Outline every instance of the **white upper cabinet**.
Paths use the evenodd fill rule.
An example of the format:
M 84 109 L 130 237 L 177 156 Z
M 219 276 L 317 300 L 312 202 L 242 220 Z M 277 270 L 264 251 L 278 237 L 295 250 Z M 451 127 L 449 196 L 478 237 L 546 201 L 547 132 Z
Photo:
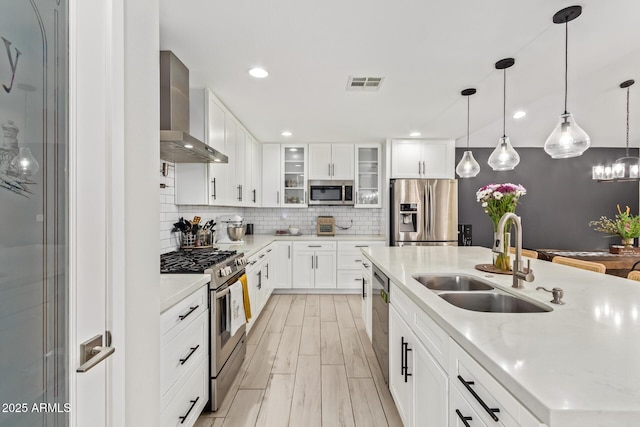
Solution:
M 314 180 L 354 180 L 354 144 L 309 144 L 309 179 Z
M 190 91 L 190 106 L 191 134 L 198 138 L 202 138 L 206 143 L 228 157 L 228 163 L 203 163 L 175 164 L 175 204 L 229 206 L 260 206 L 259 187 L 260 180 L 261 150 L 256 148 L 257 143 L 249 133 L 216 97 L 210 89 Z
M 455 141 L 452 139 L 432 139 L 428 140 L 391 140 L 391 178 L 421 178 L 444 179 L 453 179 L 455 170 Z
M 280 158 L 281 149 L 280 144 L 262 144 L 262 207 L 281 207 L 281 162 Z
M 355 208 L 378 208 L 382 207 L 381 192 L 382 177 L 381 172 L 381 144 L 355 144 L 355 170 L 356 170 L 354 182 L 355 194 Z
M 281 166 L 282 186 L 282 191 L 281 206 L 296 207 L 307 207 L 307 157 L 308 147 L 302 143 L 298 145 L 282 145 L 282 162 Z

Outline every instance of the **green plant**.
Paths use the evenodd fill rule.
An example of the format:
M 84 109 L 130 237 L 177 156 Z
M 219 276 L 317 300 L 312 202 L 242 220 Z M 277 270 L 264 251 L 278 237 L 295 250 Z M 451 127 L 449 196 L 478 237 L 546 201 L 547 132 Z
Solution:
M 605 216 L 601 216 L 599 220 L 589 222 L 589 226 L 594 228 L 594 230 L 605 233 L 609 236 L 619 236 L 624 239 L 635 238 L 640 237 L 640 215 L 633 215 L 630 213 L 630 209 L 627 205 L 625 211 L 621 211 L 620 206 L 617 204 L 618 213 L 613 220 Z

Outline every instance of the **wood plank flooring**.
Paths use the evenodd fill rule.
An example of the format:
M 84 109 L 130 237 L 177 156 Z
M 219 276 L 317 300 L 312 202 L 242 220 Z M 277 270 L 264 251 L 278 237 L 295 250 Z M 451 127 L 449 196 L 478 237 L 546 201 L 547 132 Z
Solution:
M 360 295 L 273 295 L 248 337 L 247 355 L 227 397 L 216 413 L 203 412 L 195 427 L 331 427 L 335 426 L 376 427 L 403 427 L 394 402 L 384 381 L 361 317 Z

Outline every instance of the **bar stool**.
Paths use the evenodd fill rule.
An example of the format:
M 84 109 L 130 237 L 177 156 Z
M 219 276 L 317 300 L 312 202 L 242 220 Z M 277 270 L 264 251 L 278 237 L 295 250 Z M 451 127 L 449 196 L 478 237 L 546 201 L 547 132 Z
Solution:
M 538 259 L 538 252 L 534 250 L 522 249 L 522 256 L 531 258 L 535 259 Z M 510 247 L 510 252 L 511 254 L 515 254 L 516 250 L 516 248 L 512 247 Z
M 640 271 L 634 270 L 632 272 L 631 270 L 627 276 L 627 280 L 628 279 L 636 281 L 640 281 Z
M 555 256 L 552 260 L 553 263 L 556 263 L 569 266 L 600 273 L 606 273 L 606 266 L 600 263 L 575 259 L 561 256 Z

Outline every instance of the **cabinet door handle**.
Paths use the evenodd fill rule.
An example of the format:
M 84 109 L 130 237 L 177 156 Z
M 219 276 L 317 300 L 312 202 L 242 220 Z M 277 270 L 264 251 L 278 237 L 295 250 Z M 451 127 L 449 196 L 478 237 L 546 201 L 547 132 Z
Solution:
M 288 259 L 291 259 L 291 246 L 286 247 L 288 248 Z
M 268 281 L 269 277 L 269 265 L 267 262 L 266 267 L 266 277 L 265 277 Z
M 272 249 L 267 249 L 266 253 L 267 252 L 268 253 L 272 251 Z
M 253 203 L 256 203 L 256 189 L 254 189 L 252 190 L 253 194 Z
M 404 338 L 403 340 L 404 352 L 404 359 L 405 363 L 404 370 L 404 382 L 407 383 L 408 381 L 408 377 L 413 375 L 409 373 L 408 372 L 408 352 L 412 351 L 412 349 L 408 348 L 408 342 L 404 342 Z
M 328 166 L 328 176 L 331 176 L 331 163 L 329 163 Z
M 184 365 L 192 356 L 197 350 L 200 346 L 201 345 L 196 345 L 198 346 L 192 347 L 191 346 L 190 351 L 188 355 L 184 358 L 179 359 L 180 363 L 180 365 Z
M 422 161 L 422 171 L 423 175 L 427 173 L 426 172 L 425 161 Z
M 421 175 L 422 171 L 421 173 L 421 163 L 420 161 L 418 162 L 419 168 L 418 174 Z
M 261 254 L 259 257 L 259 259 L 263 258 L 265 255 L 266 254 Z
M 404 360 L 405 354 L 404 350 L 405 344 L 404 337 L 401 337 L 401 375 L 404 375 L 405 369 L 406 369 Z
M 312 254 L 311 259 L 311 268 L 314 269 L 314 257 Z
M 191 405 L 187 412 L 186 411 L 185 415 L 179 417 L 180 421 L 180 424 L 183 424 L 186 420 L 198 401 L 200 397 L 198 397 L 194 400 L 190 400 Z
M 366 292 L 365 288 L 366 282 L 363 276 L 362 281 L 362 298 L 363 300 L 366 299 Z
M 217 196 L 216 185 L 216 179 L 215 177 L 212 181 L 213 187 L 213 192 L 212 196 L 215 201 Z
M 199 308 L 199 305 L 195 305 L 197 306 L 190 307 L 190 311 L 183 315 L 179 315 L 179 320 L 182 321 L 192 314 L 193 312 Z
M 237 200 L 240 201 L 241 201 L 241 186 L 239 185 L 237 186 L 238 194 Z
M 258 278 L 258 283 L 257 288 L 260 289 L 261 289 L 262 283 L 261 284 L 262 278 L 262 273 L 260 270 L 257 274 Z
M 280 198 L 279 196 L 280 192 L 278 190 L 277 192 L 277 204 L 281 203 L 280 202 Z
M 323 246 L 319 245 L 308 245 L 309 248 L 320 248 Z
M 335 164 L 332 163 L 332 171 L 331 175 L 334 176 L 335 176 Z
M 456 413 L 464 425 L 466 427 L 471 427 L 469 423 L 466 421 L 472 421 L 473 419 L 472 417 L 468 416 L 463 416 L 460 410 L 456 409 Z
M 474 385 L 474 381 L 467 381 L 460 375 L 456 376 L 459 380 L 472 395 L 478 402 L 482 407 L 491 417 L 495 422 L 499 421 L 499 418 L 495 414 L 496 412 L 500 412 L 499 408 L 489 408 L 488 406 L 470 386 Z

